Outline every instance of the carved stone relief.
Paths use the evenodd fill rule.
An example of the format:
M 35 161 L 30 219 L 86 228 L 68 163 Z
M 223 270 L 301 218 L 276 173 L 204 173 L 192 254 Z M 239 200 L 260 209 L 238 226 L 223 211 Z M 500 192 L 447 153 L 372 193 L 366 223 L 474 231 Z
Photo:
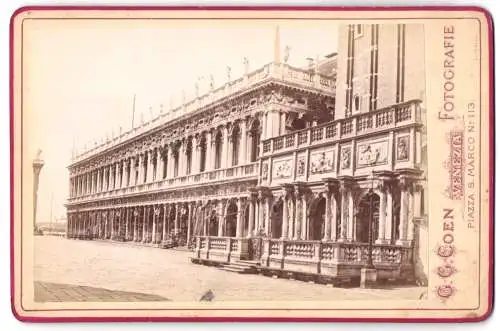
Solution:
M 350 146 L 345 146 L 341 148 L 341 154 L 340 152 L 341 158 L 340 163 L 341 169 L 349 169 L 351 166 L 352 153 L 351 148 Z
M 381 141 L 372 143 L 366 143 L 358 145 L 357 154 L 357 167 L 362 167 L 378 165 L 387 163 L 388 153 L 388 140 Z
M 292 176 L 292 162 L 291 158 L 286 160 L 282 160 L 274 162 L 273 163 L 273 179 L 275 179 L 288 178 Z
M 334 171 L 334 150 L 329 151 L 315 152 L 311 154 L 310 169 L 310 174 L 319 174 Z
M 397 146 L 396 160 L 399 161 L 408 161 L 409 159 L 409 136 L 402 136 L 397 138 Z

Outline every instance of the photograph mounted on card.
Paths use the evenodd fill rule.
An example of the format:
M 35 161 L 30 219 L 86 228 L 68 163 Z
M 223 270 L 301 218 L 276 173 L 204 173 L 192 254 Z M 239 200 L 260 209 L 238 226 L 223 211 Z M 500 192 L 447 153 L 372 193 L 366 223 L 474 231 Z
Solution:
M 296 321 L 300 320 L 325 321 L 480 321 L 491 313 L 492 186 L 491 71 L 491 19 L 479 8 L 421 8 L 414 10 L 351 8 L 224 9 L 220 8 L 50 8 L 21 8 L 12 18 L 12 196 L 13 312 L 21 321 Z

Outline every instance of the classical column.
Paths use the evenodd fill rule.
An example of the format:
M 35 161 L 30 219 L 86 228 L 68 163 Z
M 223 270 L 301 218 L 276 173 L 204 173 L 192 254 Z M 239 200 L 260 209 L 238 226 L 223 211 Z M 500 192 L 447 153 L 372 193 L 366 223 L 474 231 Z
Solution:
M 246 120 L 244 119 L 240 124 L 240 129 L 241 134 L 239 140 L 240 138 L 240 143 L 239 147 L 240 149 L 238 157 L 239 157 L 239 162 L 237 164 L 242 165 L 247 163 L 247 129 Z
M 168 211 L 167 204 L 163 204 L 163 216 L 162 237 L 162 241 L 165 241 L 167 238 L 167 221 Z
M 223 226 L 225 215 L 225 211 L 223 210 L 224 208 L 222 200 L 221 199 L 218 203 L 217 207 L 218 207 L 217 213 L 218 219 L 218 237 L 222 237 L 224 235 L 223 232 Z
M 188 203 L 188 224 L 186 246 L 188 246 L 189 248 L 189 244 L 191 235 L 191 230 L 192 232 L 191 226 L 193 214 L 193 203 Z
M 342 182 L 341 185 L 340 189 L 341 199 L 341 220 L 340 232 L 339 236 L 338 241 L 342 242 L 347 240 L 348 223 L 349 213 L 349 189 L 345 182 Z
M 324 236 L 322 240 L 327 241 L 331 239 L 331 228 L 332 228 L 331 224 L 332 212 L 331 208 L 332 192 L 328 189 L 330 188 L 326 188 L 325 195 L 326 200 L 325 207 L 325 218 L 324 227 L 325 225 L 324 232 Z
M 100 192 L 100 187 L 101 169 L 99 168 L 98 167 L 95 171 L 95 176 L 94 174 L 95 179 L 93 179 L 92 184 L 92 188 L 91 193 L 96 193 Z
M 144 211 L 142 227 L 142 243 L 145 243 L 147 240 L 147 235 L 148 229 L 147 229 L 149 213 L 149 206 L 144 206 Z
M 205 170 L 208 171 L 213 170 L 213 146 L 212 135 L 212 131 L 208 131 L 206 135 L 207 137 L 206 150 L 206 154 L 205 152 L 206 157 L 205 164 L 206 162 Z
M 255 232 L 255 195 L 254 193 L 250 193 L 248 200 L 249 204 L 249 220 L 248 224 L 247 237 L 249 238 L 253 236 Z
M 381 244 L 387 244 L 390 242 L 386 236 L 387 213 L 387 190 L 386 183 L 382 182 L 379 186 L 379 190 L 381 194 L 379 209 L 378 232 L 378 237 L 374 243 Z
M 296 185 L 295 188 L 295 215 L 294 222 L 295 220 L 293 238 L 294 240 L 298 240 L 300 238 L 301 230 L 302 207 L 302 202 L 303 192 L 300 186 Z
M 157 167 L 156 180 L 159 181 L 163 180 L 163 178 L 164 166 L 165 166 L 163 157 L 162 148 L 158 148 L 157 151 Z
M 121 178 L 120 167 L 121 161 L 119 161 L 114 164 L 114 176 L 113 189 L 117 189 L 120 188 L 120 176 Z
M 353 241 L 355 236 L 354 229 L 354 201 L 353 192 L 351 188 L 348 193 L 348 204 L 347 235 L 347 241 Z
M 234 144 L 232 132 L 231 134 L 228 129 L 228 139 L 227 146 L 226 163 L 226 167 L 230 167 L 234 164 L 232 162 L 233 160 L 233 144 Z
M 154 164 L 155 160 L 155 154 L 154 150 L 150 150 L 146 153 L 148 153 L 147 175 L 147 182 L 149 183 L 153 181 Z
M 137 156 L 139 161 L 138 164 L 138 175 L 137 173 L 138 178 L 135 178 L 138 185 L 142 184 L 143 183 L 144 175 L 144 168 L 143 164 L 144 160 L 144 154 L 142 153 Z
M 154 244 L 158 243 L 157 242 L 157 222 L 160 210 L 158 206 L 154 206 L 153 209 L 153 222 L 152 227 L 151 242 Z
M 244 215 L 242 211 L 242 198 L 238 198 L 237 201 L 237 209 L 238 209 L 236 221 L 237 222 L 236 231 L 236 237 L 238 238 L 242 238 L 243 236 L 243 223 Z
M 127 181 L 125 184 L 125 186 L 134 186 L 135 182 L 135 157 L 131 157 L 129 160 L 128 172 Z
M 180 218 L 181 210 L 181 205 L 182 204 L 178 203 L 176 204 L 175 205 L 175 211 L 174 228 L 174 232 L 177 236 L 179 229 Z
M 123 235 L 123 241 L 128 241 L 129 239 L 129 228 L 130 212 L 130 208 L 126 208 L 124 209 L 125 217 L 125 223 L 123 229 L 124 227 L 124 233 L 120 235 Z
M 330 205 L 331 211 L 331 219 L 330 224 L 331 222 L 331 227 L 330 240 L 336 241 L 338 236 L 337 229 L 337 201 L 336 194 L 335 192 L 331 194 L 331 201 Z
M 169 159 L 167 164 L 168 164 L 167 178 L 174 178 L 175 158 L 175 149 L 171 147 L 169 151 Z
M 261 229 L 263 229 L 267 230 L 267 228 L 265 228 L 265 201 L 266 199 L 262 191 L 258 191 L 258 210 L 257 225 L 255 231 L 255 235 L 257 235 L 260 233 Z
M 281 239 L 287 239 L 288 237 L 288 225 L 289 219 L 288 212 L 288 205 L 289 195 L 287 190 L 286 189 L 282 189 L 283 208 L 282 223 L 282 234 Z
M 401 191 L 400 206 L 400 212 L 399 237 L 396 244 L 405 245 L 409 245 L 408 235 L 409 225 L 409 221 L 410 223 L 409 216 L 411 211 L 410 201 L 411 203 L 410 194 L 410 188 L 411 184 L 408 178 L 401 178 L 399 183 Z
M 220 168 L 222 169 L 227 167 L 227 162 L 226 164 L 227 159 L 228 145 L 228 130 L 226 126 L 224 126 L 222 132 L 223 132 L 222 139 L 222 151 L 221 166 Z
M 133 231 L 132 241 L 136 242 L 138 237 L 137 228 L 137 221 L 139 212 L 138 211 L 138 207 L 134 207 L 133 212 L 133 227 L 132 231 Z

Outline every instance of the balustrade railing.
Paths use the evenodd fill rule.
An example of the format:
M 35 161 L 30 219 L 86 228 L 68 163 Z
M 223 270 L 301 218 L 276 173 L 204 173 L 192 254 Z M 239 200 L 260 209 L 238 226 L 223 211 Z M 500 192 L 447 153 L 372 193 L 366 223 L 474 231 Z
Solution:
M 362 114 L 354 115 L 348 118 L 336 120 L 314 127 L 301 130 L 281 136 L 268 139 L 262 142 L 263 146 L 262 155 L 266 155 L 278 151 L 295 148 L 297 146 L 319 143 L 329 140 L 334 140 L 363 134 L 385 129 L 407 125 L 413 123 L 417 123 L 420 119 L 419 109 L 420 100 L 412 100 L 404 103 Z
M 367 243 L 345 243 L 314 241 L 292 240 L 269 239 L 269 257 L 291 258 L 295 259 L 304 260 L 334 261 L 339 263 L 363 265 L 368 262 L 369 246 Z M 411 263 L 411 248 L 398 245 L 384 245 L 374 244 L 372 250 L 372 258 L 374 263 L 388 265 L 398 265 Z M 282 256 L 280 252 L 285 252 Z
M 133 185 L 126 187 L 118 188 L 102 192 L 93 193 L 82 196 L 69 198 L 69 203 L 74 203 L 89 200 L 118 196 L 126 194 L 145 192 L 151 191 L 157 189 L 163 189 L 171 187 L 179 188 L 179 187 L 233 179 L 257 176 L 258 168 L 258 162 L 247 164 L 239 165 L 228 168 L 223 168 L 204 172 L 196 174 L 192 174 L 173 178 L 162 179 L 157 181 Z

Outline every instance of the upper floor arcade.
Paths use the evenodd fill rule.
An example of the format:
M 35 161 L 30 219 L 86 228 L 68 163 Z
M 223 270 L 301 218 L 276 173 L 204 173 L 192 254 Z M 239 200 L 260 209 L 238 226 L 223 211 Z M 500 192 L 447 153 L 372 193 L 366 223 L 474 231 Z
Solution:
M 69 204 L 98 199 L 108 196 L 117 196 L 159 189 L 175 189 L 183 186 L 207 184 L 219 181 L 238 179 L 257 179 L 258 164 L 262 139 L 283 135 L 297 129 L 333 120 L 334 80 L 314 70 L 296 69 L 285 64 L 273 63 L 221 88 L 169 112 L 77 157 L 69 167 L 70 175 L 70 191 Z M 169 119 L 172 112 L 181 112 L 177 118 Z

